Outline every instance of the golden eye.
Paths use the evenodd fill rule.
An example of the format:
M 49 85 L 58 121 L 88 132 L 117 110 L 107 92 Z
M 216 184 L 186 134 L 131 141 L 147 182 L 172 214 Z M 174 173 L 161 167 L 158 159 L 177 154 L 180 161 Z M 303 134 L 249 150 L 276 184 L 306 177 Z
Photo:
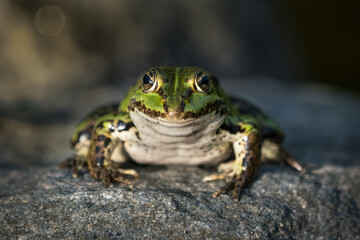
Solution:
M 194 82 L 195 88 L 198 92 L 205 93 L 209 91 L 210 89 L 210 79 L 205 73 L 201 72 L 197 72 L 195 77 L 195 81 Z
M 143 78 L 142 85 L 143 85 L 143 89 L 147 92 L 151 92 L 155 91 L 157 84 L 155 76 L 155 74 L 151 72 L 150 72 L 146 74 L 145 74 Z

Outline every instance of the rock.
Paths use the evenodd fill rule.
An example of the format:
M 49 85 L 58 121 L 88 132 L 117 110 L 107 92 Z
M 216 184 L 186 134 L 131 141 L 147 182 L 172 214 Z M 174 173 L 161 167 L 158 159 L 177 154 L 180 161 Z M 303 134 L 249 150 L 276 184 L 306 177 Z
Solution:
M 11 158 L 1 158 L 4 163 L 0 173 L 0 239 L 40 239 L 45 237 L 71 239 L 141 239 L 145 238 L 164 239 L 341 239 L 360 239 L 360 206 L 359 116 L 360 102 L 358 96 L 321 86 L 305 85 L 285 85 L 272 80 L 263 81 L 225 81 L 223 85 L 231 92 L 247 97 L 279 121 L 289 135 L 285 144 L 309 169 L 306 173 L 300 174 L 285 166 L 269 164 L 262 166 L 256 179 L 244 192 L 240 203 L 235 203 L 231 197 L 231 192 L 216 199 L 212 198 L 212 193 L 222 182 L 203 183 L 200 179 L 209 174 L 214 173 L 215 169 L 209 168 L 174 166 L 169 167 L 132 165 L 139 173 L 140 177 L 132 191 L 125 185 L 118 184 L 105 188 L 86 173 L 82 174 L 76 179 L 72 179 L 69 169 L 61 170 L 54 166 L 63 156 L 66 143 L 54 141 L 59 147 L 53 158 L 39 166 L 34 165 L 35 161 L 26 159 L 24 154 L 17 155 L 16 166 L 9 165 Z M 66 125 L 57 122 L 46 127 L 50 129 Z M 13 143 L 6 146 L 16 152 L 16 145 Z M 64 139 L 58 136 L 46 136 L 49 138 Z M 37 156 L 32 151 L 30 156 Z M 245 90 L 239 86 L 247 86 Z

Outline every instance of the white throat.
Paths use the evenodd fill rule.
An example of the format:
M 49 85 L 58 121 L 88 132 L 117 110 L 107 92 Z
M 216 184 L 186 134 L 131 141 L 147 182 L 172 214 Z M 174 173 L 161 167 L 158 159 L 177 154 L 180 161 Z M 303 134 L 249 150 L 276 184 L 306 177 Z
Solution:
M 123 140 L 125 149 L 132 159 L 141 164 L 161 164 L 165 165 L 170 164 L 197 165 L 205 164 L 210 165 L 214 165 L 228 158 L 232 153 L 232 144 L 223 140 L 223 133 L 220 127 L 226 117 L 215 112 L 207 114 L 200 118 L 188 120 L 178 121 L 162 119 L 154 119 L 135 109 L 129 113 L 132 120 L 136 128 L 130 128 L 129 132 L 124 132 Z M 138 131 L 139 135 L 135 136 Z
M 168 121 L 165 119 L 156 119 L 152 118 L 141 112 L 136 109 L 130 112 L 130 117 L 138 130 L 141 138 L 144 143 L 160 143 L 164 144 L 179 143 L 191 144 L 198 141 L 205 136 L 209 136 L 213 134 L 220 126 L 223 122 L 225 117 L 224 115 L 217 114 L 214 112 L 205 115 L 200 118 L 196 119 L 183 120 L 173 121 Z

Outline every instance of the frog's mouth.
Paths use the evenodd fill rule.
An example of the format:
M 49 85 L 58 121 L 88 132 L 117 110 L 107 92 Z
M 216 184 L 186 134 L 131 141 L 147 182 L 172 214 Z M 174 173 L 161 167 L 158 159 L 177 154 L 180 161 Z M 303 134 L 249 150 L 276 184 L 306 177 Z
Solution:
M 164 103 L 164 111 L 161 112 L 156 110 L 149 109 L 140 101 L 136 101 L 135 99 L 131 99 L 129 108 L 130 112 L 134 112 L 141 113 L 149 119 L 152 119 L 167 123 L 181 124 L 186 123 L 197 121 L 198 118 L 200 122 L 205 118 L 207 118 L 213 115 L 222 115 L 226 112 L 226 107 L 224 102 L 220 100 L 215 101 L 207 104 L 202 108 L 195 111 L 185 111 L 185 104 L 180 104 L 179 108 L 172 111 L 169 110 L 167 105 Z
M 195 118 L 179 118 L 177 113 L 174 113 L 170 112 L 164 117 L 161 116 L 157 117 L 153 117 L 146 114 L 142 112 L 137 109 L 134 109 L 134 113 L 136 114 L 143 119 L 149 122 L 167 127 L 179 128 L 188 126 L 189 125 L 205 124 L 210 122 L 214 120 L 215 118 L 220 116 L 220 114 L 216 111 L 211 112 L 202 116 L 203 117 Z

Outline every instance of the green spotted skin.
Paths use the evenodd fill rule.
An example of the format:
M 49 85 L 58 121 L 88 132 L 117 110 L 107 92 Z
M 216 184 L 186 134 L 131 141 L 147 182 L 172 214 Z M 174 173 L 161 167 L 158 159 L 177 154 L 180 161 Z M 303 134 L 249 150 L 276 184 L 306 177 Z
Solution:
M 131 177 L 137 176 L 134 170 L 123 170 L 120 165 L 129 157 L 141 164 L 174 164 L 197 165 L 217 165 L 230 158 L 227 169 L 205 179 L 204 181 L 222 179 L 226 181 L 225 185 L 214 193 L 215 197 L 226 191 L 234 189 L 234 199 L 238 202 L 243 189 L 255 176 L 259 167 L 260 160 L 266 158 L 291 158 L 282 149 L 283 132 L 276 122 L 246 100 L 228 97 L 221 88 L 218 80 L 215 76 L 203 69 L 196 67 L 184 67 L 163 66 L 150 69 L 142 75 L 120 103 L 100 107 L 86 117 L 77 127 L 71 139 L 71 144 L 75 152 L 71 165 L 75 171 L 81 165 L 87 166 L 94 178 L 100 180 L 107 186 L 112 182 L 123 182 L 130 184 Z

